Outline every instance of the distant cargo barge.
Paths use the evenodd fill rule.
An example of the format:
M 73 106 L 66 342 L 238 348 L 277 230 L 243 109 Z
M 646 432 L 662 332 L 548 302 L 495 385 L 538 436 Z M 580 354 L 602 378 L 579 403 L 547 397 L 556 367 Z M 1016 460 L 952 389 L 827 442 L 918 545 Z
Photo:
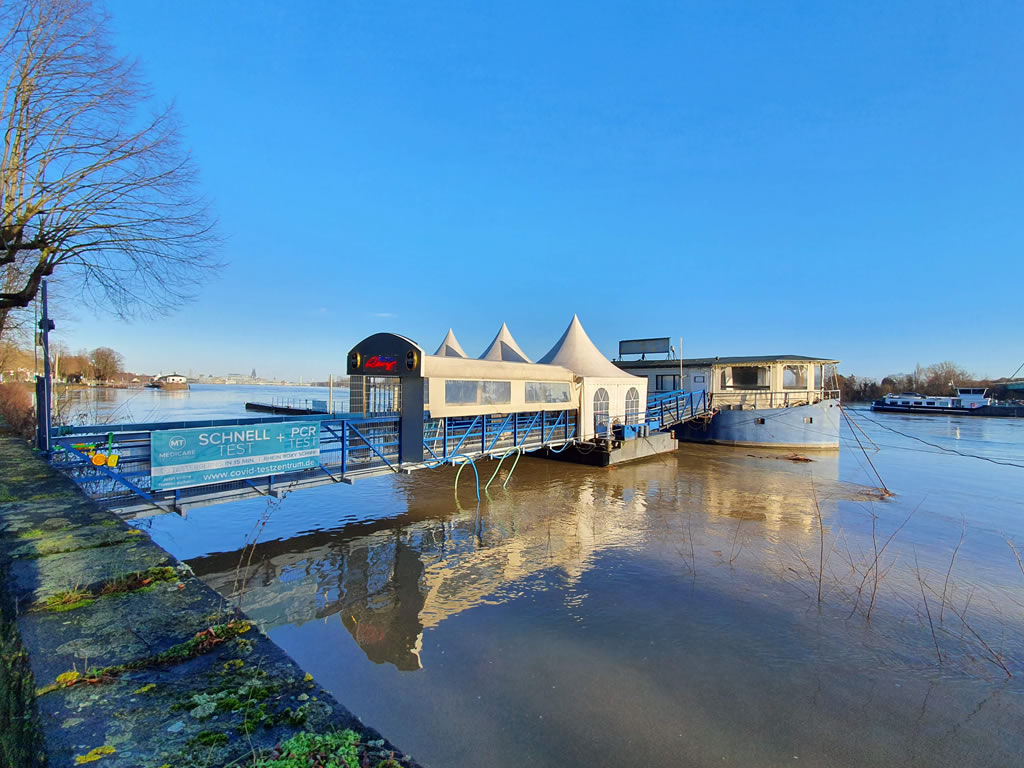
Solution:
M 913 392 L 904 392 L 897 395 L 890 393 L 872 403 L 872 411 L 886 412 L 967 416 L 1024 418 L 1024 406 L 999 404 L 987 397 L 985 388 L 959 387 L 956 396 L 928 396 Z

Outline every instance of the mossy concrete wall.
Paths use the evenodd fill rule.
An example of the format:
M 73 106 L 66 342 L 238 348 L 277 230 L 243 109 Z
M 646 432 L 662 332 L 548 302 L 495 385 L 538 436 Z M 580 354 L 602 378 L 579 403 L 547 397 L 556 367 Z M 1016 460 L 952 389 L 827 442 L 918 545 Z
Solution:
M 362 734 L 366 763 L 373 765 L 392 754 L 404 765 L 415 765 L 376 732 L 361 723 L 243 616 L 231 612 L 224 599 L 138 530 L 86 498 L 70 480 L 55 472 L 18 438 L 0 434 L 0 649 L 3 653 L 0 712 L 0 766 L 71 766 L 94 762 L 104 768 L 244 765 L 296 732 L 350 728 Z

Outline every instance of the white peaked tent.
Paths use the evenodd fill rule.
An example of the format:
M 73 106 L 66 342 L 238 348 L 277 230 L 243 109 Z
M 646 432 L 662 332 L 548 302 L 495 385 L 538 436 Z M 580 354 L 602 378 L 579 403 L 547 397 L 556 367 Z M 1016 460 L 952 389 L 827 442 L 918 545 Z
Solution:
M 468 356 L 463 349 L 454 334 L 450 327 L 446 336 L 434 354 L 434 356 L 468 358 Z
M 587 438 L 596 435 L 598 424 L 617 423 L 640 423 L 644 422 L 647 393 L 647 378 L 635 376 L 620 369 L 604 357 L 587 335 L 578 318 L 575 314 L 567 329 L 549 352 L 540 359 L 539 363 L 557 365 L 569 369 L 582 379 L 580 426 L 581 437 Z
M 500 330 L 486 350 L 478 359 L 505 362 L 530 363 L 532 362 L 521 349 L 511 334 L 506 324 L 502 323 Z

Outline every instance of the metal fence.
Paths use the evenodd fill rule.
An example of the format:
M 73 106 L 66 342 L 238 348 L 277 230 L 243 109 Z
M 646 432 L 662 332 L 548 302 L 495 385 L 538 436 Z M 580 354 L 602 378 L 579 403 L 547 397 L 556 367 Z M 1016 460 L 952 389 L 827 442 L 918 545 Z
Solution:
M 277 496 L 294 488 L 334 481 L 345 481 L 398 471 L 401 462 L 400 416 L 333 417 L 312 415 L 141 424 L 65 427 L 52 430 L 51 463 L 78 483 L 90 497 L 116 510 L 135 511 L 146 508 L 182 509 L 260 494 Z M 227 427 L 294 422 L 319 421 L 319 453 L 317 467 L 260 477 L 206 483 L 199 486 L 167 490 L 152 488 L 152 437 L 154 432 L 205 427 Z M 577 411 L 569 410 L 554 412 L 535 412 L 426 420 L 423 462 L 445 461 L 458 455 L 471 457 L 502 452 L 515 447 L 528 451 L 548 445 L 562 446 L 577 437 Z
M 748 390 L 728 392 L 716 392 L 711 397 L 713 406 L 718 409 L 731 409 L 736 410 L 766 408 L 780 408 L 811 404 L 830 399 L 839 399 L 839 390 L 819 389 L 794 389 L 775 391 L 767 390 Z
M 646 419 L 649 424 L 654 423 L 658 429 L 666 429 L 674 425 L 686 422 L 711 412 L 710 400 L 705 390 L 690 392 L 677 390 L 675 391 L 655 393 L 648 397 L 646 413 Z
M 166 502 L 179 507 L 234 495 L 245 489 L 273 494 L 313 475 L 337 481 L 397 470 L 399 459 L 399 417 L 343 418 L 303 416 L 284 417 L 60 428 L 53 430 L 51 463 L 78 483 L 90 497 L 115 508 L 141 503 L 161 505 Z M 198 487 L 156 491 L 151 488 L 151 434 L 156 431 L 202 427 L 223 427 L 311 420 L 319 420 L 320 452 L 317 468 L 258 478 L 204 484 Z
M 523 450 L 532 450 L 548 445 L 563 445 L 577 438 L 577 410 L 543 411 L 427 419 L 424 426 L 424 461 L 444 461 L 458 455 L 469 456 L 495 454 L 517 447 Z

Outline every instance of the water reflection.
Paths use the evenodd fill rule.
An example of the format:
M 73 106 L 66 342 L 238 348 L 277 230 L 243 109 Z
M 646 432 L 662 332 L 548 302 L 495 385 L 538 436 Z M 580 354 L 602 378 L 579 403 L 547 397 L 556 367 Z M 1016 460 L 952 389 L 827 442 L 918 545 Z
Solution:
M 497 604 L 555 586 L 569 592 L 604 550 L 643 552 L 677 561 L 679 543 L 694 535 L 692 516 L 697 510 L 702 531 L 717 520 L 759 521 L 762 535 L 769 539 L 783 534 L 789 543 L 815 536 L 814 491 L 826 515 L 841 498 L 857 498 L 865 489 L 838 480 L 838 459 L 825 455 L 810 463 L 792 465 L 781 455 L 747 456 L 701 447 L 684 448 L 667 460 L 603 470 L 524 459 L 509 490 L 498 490 L 479 507 L 464 508 L 454 497 L 451 471 L 393 477 L 394 488 L 405 512 L 396 517 L 350 524 L 256 544 L 251 560 L 246 549 L 200 556 L 189 561 L 197 574 L 230 600 L 242 595 L 242 608 L 268 629 L 336 616 L 370 660 L 406 670 L 420 669 L 423 631 L 476 606 Z M 273 514 L 286 515 L 301 505 L 301 497 L 292 497 Z
M 795 461 L 784 452 L 692 446 L 647 462 L 603 470 L 536 460 L 522 461 L 506 491 L 495 486 L 478 509 L 464 478 L 460 504 L 453 495 L 453 471 L 441 470 L 302 491 L 274 505 L 251 561 L 243 605 L 281 645 L 353 710 L 428 764 L 441 765 L 793 765 L 954 765 L 1020 765 L 1024 749 L 1019 723 L 1024 715 L 1024 578 L 1005 540 L 1024 544 L 1024 446 L 1017 423 L 897 417 L 880 426 L 862 422 L 881 452 L 864 455 L 846 430 L 842 453 L 809 454 L 810 462 Z M 156 537 L 226 596 L 234 594 L 244 535 L 268 508 L 265 501 L 251 500 L 148 521 Z M 907 520 L 880 558 L 878 593 L 870 620 L 865 617 L 875 551 Z M 879 501 L 868 457 L 896 495 Z M 1007 663 L 1015 676 L 1008 680 L 974 632 Z M 824 562 L 824 600 L 816 600 L 819 556 Z M 944 452 L 951 447 L 1010 465 Z M 964 514 L 966 536 L 950 569 Z M 936 626 L 931 635 L 924 597 Z

